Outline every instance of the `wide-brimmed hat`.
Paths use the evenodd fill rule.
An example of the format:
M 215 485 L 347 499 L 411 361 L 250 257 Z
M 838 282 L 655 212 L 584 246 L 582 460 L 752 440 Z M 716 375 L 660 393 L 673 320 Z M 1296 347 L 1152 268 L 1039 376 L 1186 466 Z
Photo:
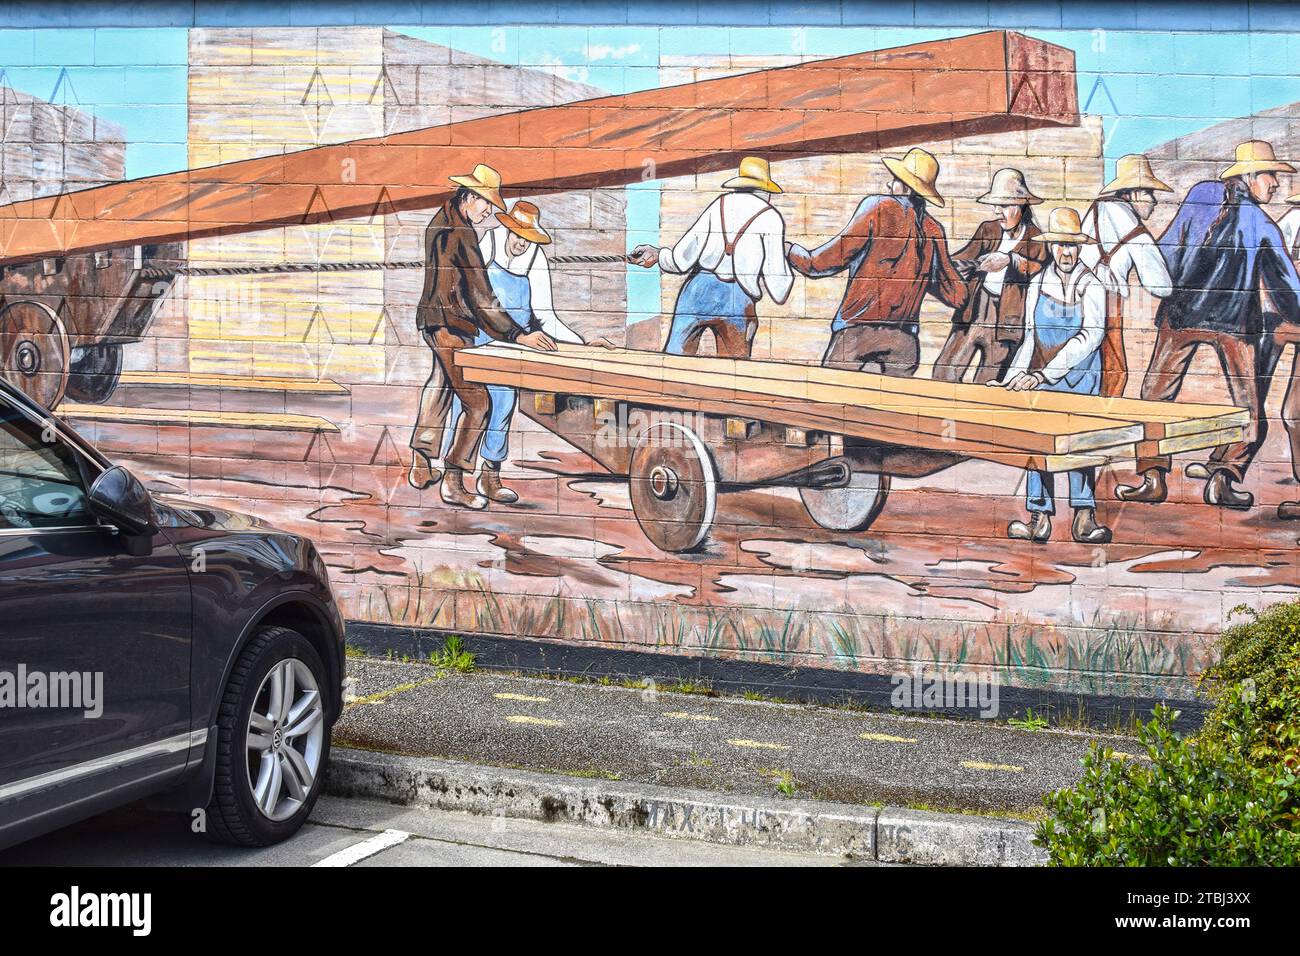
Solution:
M 978 203 L 1001 206 L 1021 204 L 1028 205 L 1042 203 L 1042 199 L 1031 192 L 1028 188 L 1022 171 L 1012 168 L 1005 168 L 997 171 L 993 176 L 989 190 L 977 199 Z
M 782 188 L 772 180 L 770 173 L 770 166 L 767 160 L 757 157 L 750 156 L 742 159 L 739 165 L 737 176 L 723 183 L 723 188 L 732 189 L 758 189 L 772 193 L 782 193 Z
M 893 157 L 883 157 L 882 162 L 894 176 L 923 197 L 941 207 L 944 206 L 944 200 L 937 191 L 936 184 L 939 171 L 939 163 L 933 155 L 918 147 L 910 150 L 901 159 Z
M 550 235 L 540 226 L 540 210 L 532 203 L 521 200 L 514 203 L 509 212 L 496 214 L 497 220 L 514 234 L 531 242 L 544 245 L 552 241 Z
M 1103 187 L 1098 195 L 1107 195 L 1128 190 L 1140 190 L 1174 192 L 1172 188 L 1156 177 L 1146 156 L 1141 154 L 1128 154 L 1119 158 L 1116 163 L 1116 174 L 1114 179 Z
M 1238 145 L 1235 152 L 1235 162 L 1221 173 L 1219 178 L 1224 179 L 1253 173 L 1272 172 L 1296 172 L 1295 167 L 1276 158 L 1272 146 L 1269 142 L 1260 140 L 1251 140 Z
M 499 192 L 502 182 L 500 174 L 493 168 L 484 164 L 477 164 L 470 175 L 456 175 L 449 177 L 451 182 L 470 190 L 488 201 L 504 212 L 507 207 Z
M 1048 217 L 1046 230 L 1034 238 L 1038 241 L 1046 243 L 1086 244 L 1095 243 L 1095 239 L 1083 232 L 1079 213 L 1073 208 L 1064 206 L 1053 209 Z

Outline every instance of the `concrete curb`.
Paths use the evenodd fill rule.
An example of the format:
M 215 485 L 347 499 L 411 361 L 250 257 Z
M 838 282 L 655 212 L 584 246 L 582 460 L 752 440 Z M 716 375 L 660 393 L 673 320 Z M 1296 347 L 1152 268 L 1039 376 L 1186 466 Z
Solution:
M 395 803 L 490 815 L 614 828 L 642 829 L 664 836 L 729 844 L 832 854 L 882 862 L 940 865 L 1003 866 L 1040 865 L 1045 853 L 1031 843 L 1033 828 L 1029 823 L 972 816 L 721 793 L 630 782 L 598 780 L 500 768 L 437 759 L 394 755 L 340 747 L 333 749 L 325 783 L 326 792 L 339 797 L 369 797 Z

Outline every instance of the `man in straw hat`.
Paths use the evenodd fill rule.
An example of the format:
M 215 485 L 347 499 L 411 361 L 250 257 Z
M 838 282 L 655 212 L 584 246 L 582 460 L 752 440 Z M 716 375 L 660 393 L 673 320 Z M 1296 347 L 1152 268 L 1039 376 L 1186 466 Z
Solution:
M 474 462 L 492 404 L 486 385 L 467 381 L 452 357 L 455 351 L 473 344 L 480 335 L 546 350 L 555 350 L 555 342 L 543 331 L 525 331 L 498 302 L 490 283 L 475 226 L 485 221 L 494 208 L 503 212 L 507 209 L 500 194 L 501 178 L 493 168 L 479 163 L 471 174 L 449 177 L 458 188 L 449 201 L 435 214 L 425 232 L 426 267 L 424 289 L 416 311 L 416 325 L 434 353 L 433 370 L 421 393 L 418 416 L 410 443 L 414 454 L 407 481 L 416 488 L 428 487 L 441 479 L 440 496 L 444 502 L 477 510 L 487 506 L 487 498 L 464 489 L 463 474 L 474 471 Z M 453 422 L 453 436 L 445 458 L 446 469 L 441 474 L 432 462 L 442 443 L 442 433 L 452 396 L 459 398 L 463 413 Z
M 550 269 L 542 247 L 551 243 L 551 237 L 540 223 L 540 211 L 535 204 L 520 199 L 506 212 L 496 212 L 497 226 L 485 232 L 480 242 L 480 250 L 487 265 L 488 282 L 499 303 L 517 325 L 531 332 L 540 331 L 556 342 L 583 344 L 583 339 L 560 320 L 554 311 Z M 518 501 L 517 493 L 501 483 L 500 468 L 507 457 L 509 432 L 516 403 L 516 391 L 509 386 L 489 385 L 490 411 L 479 455 L 481 462 L 476 488 L 478 495 L 490 502 L 509 504 Z M 444 428 L 441 451 L 444 461 L 450 456 L 454 435 L 454 429 Z M 447 418 L 452 424 L 459 421 L 463 407 L 459 396 L 453 396 Z M 493 337 L 480 329 L 473 345 L 487 344 Z M 603 338 L 598 344 L 609 345 Z
M 1253 504 L 1253 495 L 1233 488 L 1233 482 L 1241 482 L 1267 434 L 1260 374 L 1270 359 L 1271 338 L 1277 315 L 1300 316 L 1300 277 L 1286 251 L 1279 228 L 1261 207 L 1277 192 L 1279 172 L 1295 172 L 1292 166 L 1277 159 L 1269 142 L 1255 140 L 1237 146 L 1236 161 L 1222 172 L 1218 181 L 1203 181 L 1192 187 L 1159 243 L 1172 279 L 1173 291 L 1161 301 L 1156 317 L 1157 336 L 1141 393 L 1143 399 L 1171 401 L 1177 397 L 1196 350 L 1203 345 L 1214 349 L 1221 363 L 1232 404 L 1249 409 L 1253 427 L 1245 440 L 1216 448 L 1208 462 L 1188 475 L 1207 478 L 1202 497 L 1209 504 L 1243 511 Z M 1140 484 L 1116 488 L 1120 500 L 1154 503 L 1166 500 L 1169 456 L 1139 458 Z M 1266 314 L 1260 297 L 1266 291 L 1273 308 Z
M 663 272 L 690 275 L 678 293 L 672 325 L 663 351 L 672 354 L 695 355 L 704 332 L 712 332 L 717 355 L 728 357 L 749 357 L 757 324 L 756 305 L 765 291 L 777 305 L 786 301 L 794 281 L 784 254 L 784 219 L 768 198 L 783 191 L 772 179 L 768 162 L 758 157 L 746 157 L 741 161 L 737 176 L 723 182 L 723 193 L 711 203 L 671 249 L 642 245 L 635 247 L 630 261 L 648 269 L 657 264 Z
M 1077 211 L 1063 206 L 1050 213 L 1046 231 L 1035 238 L 1050 252 L 1050 263 L 1030 282 L 1026 295 L 1025 336 L 1003 381 L 994 383 L 1015 391 L 1040 389 L 1086 395 L 1099 394 L 1101 365 L 1099 352 L 1105 333 L 1105 287 L 1080 260 L 1080 248 L 1095 241 L 1083 231 Z M 1051 537 L 1051 517 L 1054 513 L 1055 474 L 1037 470 L 1029 472 L 1026 488 L 1026 505 L 1032 520 L 1010 522 L 1007 533 L 1010 538 L 1043 543 Z M 1111 541 L 1111 530 L 1095 521 L 1095 468 L 1089 467 L 1068 471 L 1070 503 L 1074 513 L 1070 534 L 1076 542 L 1102 545 Z
M 961 382 L 973 358 L 976 362 L 973 381 L 984 384 L 1001 376 L 1024 336 L 1025 293 L 1030 279 L 1040 271 L 1047 256 L 1045 245 L 1034 240 L 1041 232 L 1033 220 L 1032 206 L 1043 201 L 1030 191 L 1020 170 L 1008 168 L 995 172 L 989 190 L 976 201 L 996 208 L 998 217 L 981 222 L 969 243 L 952 257 L 955 267 L 967 280 L 968 299 L 965 306 L 954 311 L 951 332 L 933 368 L 934 379 Z
M 939 165 L 934 156 L 916 147 L 902 158 L 886 157 L 882 160 L 892 177 L 887 194 L 864 197 L 850 221 L 837 236 L 811 251 L 798 244 L 789 247 L 789 261 L 796 271 L 816 279 L 849 270 L 843 300 L 832 323 L 832 335 L 821 364 L 851 370 L 874 370 L 902 376 L 913 376 L 919 364 L 918 319 L 922 300 L 927 290 L 951 307 L 960 308 L 967 301 L 967 289 L 949 257 L 943 228 L 927 211 L 927 203 L 945 204 L 936 187 Z
M 1140 154 L 1128 154 L 1117 160 L 1115 178 L 1102 189 L 1097 200 L 1084 216 L 1085 231 L 1097 242 L 1084 248 L 1084 261 L 1107 288 L 1107 311 L 1106 334 L 1102 347 L 1102 396 L 1122 396 L 1128 380 L 1128 369 L 1123 337 L 1123 310 L 1130 290 L 1129 277 L 1135 270 L 1139 283 L 1153 297 L 1164 299 L 1173 289 L 1167 266 L 1158 246 L 1145 225 L 1156 208 L 1158 192 L 1172 192 L 1171 188 L 1155 176 L 1146 157 Z

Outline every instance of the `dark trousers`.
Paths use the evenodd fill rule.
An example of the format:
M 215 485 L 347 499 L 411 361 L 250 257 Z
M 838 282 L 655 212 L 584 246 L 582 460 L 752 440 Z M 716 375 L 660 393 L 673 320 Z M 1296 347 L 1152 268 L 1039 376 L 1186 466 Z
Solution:
M 1173 329 L 1160 326 L 1140 396 L 1146 400 L 1173 401 L 1177 396 L 1196 350 L 1203 345 L 1213 349 L 1218 357 L 1227 382 L 1232 404 L 1249 409 L 1252 421 L 1245 440 L 1216 448 L 1206 466 L 1212 471 L 1223 471 L 1236 481 L 1241 481 L 1268 433 L 1260 379 L 1266 382 L 1267 378 L 1258 374 L 1260 367 L 1271 360 L 1272 348 L 1263 348 L 1260 340 L 1232 333 L 1201 329 Z M 1167 472 L 1172 467 L 1169 455 L 1137 459 L 1138 472 L 1156 469 Z
M 465 381 L 462 369 L 454 361 L 454 351 L 472 345 L 471 341 L 444 327 L 424 330 L 424 337 L 433 352 L 433 368 L 421 394 L 418 415 L 410 446 L 432 458 L 438 458 L 441 449 L 443 428 L 447 427 L 447 416 L 453 394 L 461 401 L 462 413 L 452 425 L 454 430 L 451 445 L 445 459 L 446 465 L 469 471 L 474 470 L 474 460 L 485 429 L 491 405 L 490 393 L 484 384 Z
M 1293 476 L 1300 483 L 1300 348 L 1293 352 L 1293 363 L 1280 414 L 1289 441 Z M 1278 362 L 1289 345 L 1300 346 L 1300 324 L 1289 322 L 1281 322 L 1271 337 L 1265 339 L 1264 359 L 1260 363 L 1261 407 L 1265 399 Z
M 972 359 L 978 359 L 972 379 L 974 383 L 985 384 L 1000 378 L 1019 343 L 998 339 L 997 323 L 999 299 L 981 291 L 982 303 L 979 316 L 972 322 L 960 325 L 954 325 L 933 367 L 932 379 L 950 382 L 961 382 Z
M 883 372 L 892 375 L 909 377 L 914 375 L 919 365 L 920 350 L 917 325 L 904 326 L 864 323 L 847 326 L 833 333 L 821 364 L 826 367 L 855 371 Z

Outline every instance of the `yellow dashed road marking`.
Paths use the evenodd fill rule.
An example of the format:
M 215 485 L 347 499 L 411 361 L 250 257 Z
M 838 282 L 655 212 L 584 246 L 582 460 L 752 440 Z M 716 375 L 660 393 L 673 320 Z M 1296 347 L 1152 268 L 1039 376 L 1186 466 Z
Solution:
M 914 743 L 918 742 L 916 738 L 909 738 L 871 732 L 860 734 L 861 739 L 876 741 L 898 743 Z
M 665 712 L 663 716 L 675 719 L 682 719 L 704 721 L 716 721 L 720 718 L 708 715 L 676 711 L 674 712 Z
M 1148 757 L 1144 755 L 1136 755 L 1121 751 L 1112 751 L 1111 756 L 1122 761 L 1136 760 L 1141 761 L 1149 761 Z
M 538 696 L 534 696 L 512 693 L 496 693 L 493 697 L 503 700 L 530 702 L 549 702 L 550 698 Z
M 734 746 L 745 748 L 763 749 L 784 750 L 790 749 L 788 745 L 769 742 L 758 741 L 743 739 L 729 739 L 728 743 Z
M 543 726 L 558 727 L 565 726 L 562 721 L 540 718 L 527 715 L 512 715 L 505 717 L 508 722 L 516 724 L 523 724 Z
M 962 766 L 971 769 L 997 771 L 1017 773 L 1023 771 L 1023 767 L 1014 765 L 990 763 L 979 761 L 968 760 L 960 762 Z

